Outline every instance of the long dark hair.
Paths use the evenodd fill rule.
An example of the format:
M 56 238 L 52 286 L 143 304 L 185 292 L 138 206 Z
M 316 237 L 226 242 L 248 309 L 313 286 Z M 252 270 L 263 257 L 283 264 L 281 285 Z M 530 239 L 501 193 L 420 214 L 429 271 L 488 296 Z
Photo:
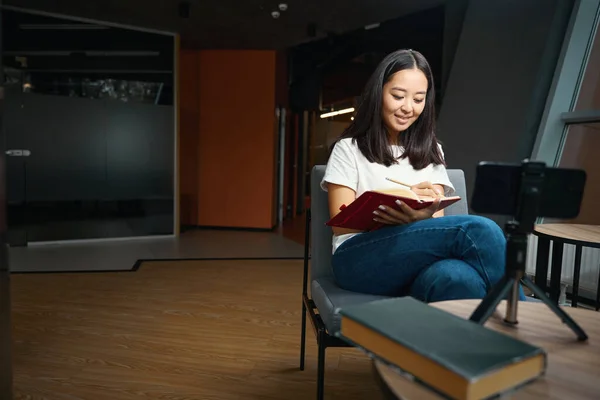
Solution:
M 423 111 L 416 121 L 407 129 L 399 134 L 398 143 L 405 147 L 401 158 L 408 158 L 413 168 L 420 170 L 432 163 L 445 165 L 435 133 L 435 93 L 433 77 L 429 64 L 422 54 L 413 50 L 398 50 L 388 55 L 383 59 L 369 79 L 361 96 L 357 111 L 353 121 L 338 139 L 353 138 L 364 156 L 371 162 L 375 162 L 389 166 L 398 162 L 390 149 L 389 136 L 382 118 L 383 87 L 394 74 L 401 70 L 417 68 L 425 74 L 428 82 L 425 105 Z

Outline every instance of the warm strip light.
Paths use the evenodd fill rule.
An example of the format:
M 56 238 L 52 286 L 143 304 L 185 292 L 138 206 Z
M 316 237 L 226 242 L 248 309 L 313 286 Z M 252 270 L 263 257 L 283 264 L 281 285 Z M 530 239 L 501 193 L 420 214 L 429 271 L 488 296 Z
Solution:
M 334 111 L 326 113 L 320 115 L 320 118 L 326 118 L 338 115 L 350 113 L 355 111 L 355 109 L 353 108 L 346 108 L 348 109 L 337 110 L 339 111 Z

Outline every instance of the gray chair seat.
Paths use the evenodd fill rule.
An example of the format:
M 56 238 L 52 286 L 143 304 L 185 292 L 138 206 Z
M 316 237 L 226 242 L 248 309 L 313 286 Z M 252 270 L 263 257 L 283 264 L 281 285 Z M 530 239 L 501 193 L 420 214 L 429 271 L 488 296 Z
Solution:
M 362 303 L 387 298 L 384 296 L 380 296 L 358 293 L 345 290 L 339 287 L 331 277 L 322 277 L 311 281 L 311 296 L 327 329 L 328 333 L 332 335 L 340 330 L 340 322 L 341 316 L 335 310 L 354 304 Z

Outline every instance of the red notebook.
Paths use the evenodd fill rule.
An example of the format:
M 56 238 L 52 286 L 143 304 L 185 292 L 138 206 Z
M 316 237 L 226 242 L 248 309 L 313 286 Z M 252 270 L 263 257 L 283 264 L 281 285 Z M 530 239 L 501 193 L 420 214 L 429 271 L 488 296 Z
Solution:
M 373 220 L 374 216 L 373 211 L 377 210 L 380 204 L 382 205 L 399 209 L 399 207 L 395 202 L 399 200 L 416 210 L 429 207 L 433 202 L 433 199 L 418 198 L 414 192 L 403 190 L 387 191 L 389 192 L 373 191 L 368 191 L 361 194 L 358 198 L 348 205 L 342 205 L 339 213 L 329 220 L 326 225 L 330 226 L 361 230 L 362 231 L 371 231 L 380 228 L 387 224 L 380 223 Z M 447 207 L 455 203 L 461 199 L 458 195 L 451 197 L 444 197 L 440 203 L 439 210 Z

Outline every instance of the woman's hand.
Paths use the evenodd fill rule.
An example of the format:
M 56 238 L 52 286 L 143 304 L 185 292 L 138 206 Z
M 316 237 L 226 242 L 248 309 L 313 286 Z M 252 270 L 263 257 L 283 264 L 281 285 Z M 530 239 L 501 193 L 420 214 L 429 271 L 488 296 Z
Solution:
M 437 187 L 430 182 L 426 181 L 417 184 L 410 187 L 411 191 L 412 191 L 419 196 L 435 198 L 443 197 L 444 195 L 443 191 L 440 190 L 439 185 Z
M 419 210 L 414 210 L 406 204 L 398 200 L 395 202 L 399 205 L 399 210 L 381 205 L 379 210 L 374 211 L 374 221 L 382 223 L 392 225 L 406 224 L 426 219 L 432 218 L 433 216 L 438 210 L 440 202 L 440 197 L 435 197 L 433 204 L 426 208 Z

